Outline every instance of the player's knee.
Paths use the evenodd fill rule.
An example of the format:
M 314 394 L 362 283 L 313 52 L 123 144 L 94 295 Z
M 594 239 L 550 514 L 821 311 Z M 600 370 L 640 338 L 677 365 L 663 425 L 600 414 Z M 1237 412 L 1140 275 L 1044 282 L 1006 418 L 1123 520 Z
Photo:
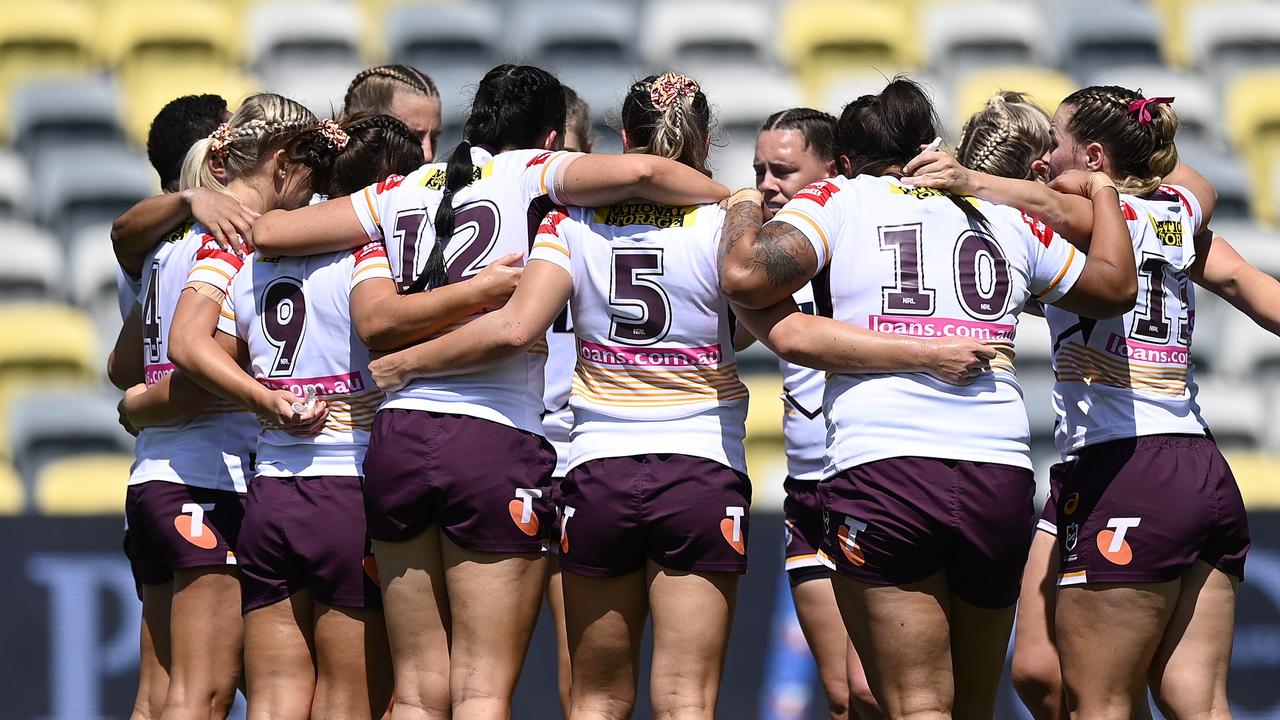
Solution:
M 592 720 L 606 720 L 623 719 L 631 717 L 634 709 L 634 693 L 620 692 L 603 692 L 574 696 L 572 703 L 572 714 L 575 719 Z
M 653 704 L 655 720 L 692 720 L 700 718 L 710 719 L 713 715 L 716 698 L 714 688 L 709 688 L 701 683 L 687 679 L 683 682 L 668 682 L 661 688 L 653 688 L 652 704 Z

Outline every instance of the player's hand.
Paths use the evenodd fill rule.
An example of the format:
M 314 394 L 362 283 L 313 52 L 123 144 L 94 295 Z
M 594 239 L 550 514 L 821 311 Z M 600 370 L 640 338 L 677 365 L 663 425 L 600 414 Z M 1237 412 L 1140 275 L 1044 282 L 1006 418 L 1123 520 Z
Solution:
M 394 392 L 404 387 L 411 379 L 405 371 L 403 365 L 397 356 L 400 353 L 393 353 L 371 360 L 369 367 L 371 377 L 380 389 L 386 393 Z
M 145 384 L 139 383 L 127 389 L 117 407 L 119 424 L 131 435 L 136 437 L 139 433 L 139 429 L 134 424 L 129 414 L 129 402 L 133 399 L 143 394 L 147 389 Z
M 967 385 L 979 376 L 990 371 L 990 362 L 997 354 L 991 346 L 971 338 L 954 337 L 930 342 L 926 365 L 923 369 L 928 374 L 944 382 L 955 385 Z
M 477 301 L 483 311 L 490 311 L 502 308 L 514 291 L 523 272 L 523 267 L 516 266 L 523 258 L 522 253 L 512 252 L 501 257 L 486 267 L 471 280 L 476 285 Z
M 910 186 L 946 190 L 963 195 L 972 195 L 976 193 L 976 174 L 963 166 L 951 155 L 939 150 L 930 150 L 921 153 L 907 163 L 903 170 L 902 183 Z
M 223 249 L 242 257 L 253 250 L 252 235 L 252 225 L 261 214 L 246 207 L 234 198 L 206 188 L 194 188 L 187 191 L 187 199 L 191 209 L 192 217 L 207 228 L 214 239 Z
M 294 404 L 304 404 L 304 400 L 286 390 L 264 390 L 257 400 L 254 410 L 264 425 L 283 430 L 294 435 L 307 437 L 316 435 L 324 428 L 328 413 L 327 404 L 322 400 L 316 400 L 312 408 L 303 412 L 294 411 Z

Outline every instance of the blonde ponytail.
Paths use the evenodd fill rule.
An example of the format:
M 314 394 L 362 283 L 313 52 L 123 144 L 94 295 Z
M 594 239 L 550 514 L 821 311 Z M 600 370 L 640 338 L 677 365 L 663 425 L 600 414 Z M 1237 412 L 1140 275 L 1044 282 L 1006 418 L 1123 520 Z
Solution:
M 226 193 L 228 188 L 215 176 L 211 166 L 211 158 L 215 153 L 221 158 L 227 177 L 233 179 L 245 176 L 255 170 L 261 160 L 275 150 L 284 147 L 293 134 L 316 123 L 316 117 L 304 105 L 275 94 L 263 93 L 248 98 L 225 124 L 221 125 L 209 136 L 194 143 L 184 158 L 180 179 L 180 189 L 200 187 Z
M 673 72 L 668 72 L 661 75 L 650 76 L 632 85 L 623 103 L 622 124 L 633 146 L 632 151 L 660 156 L 676 160 L 705 173 L 710 133 L 710 110 L 707 100 L 698 83 L 688 76 Z
M 1003 91 L 991 97 L 985 108 L 973 114 L 964 124 L 956 154 L 957 161 L 971 169 L 997 176 L 1032 180 L 1031 164 L 1048 152 L 1050 145 L 1050 120 L 1046 111 L 1023 93 Z

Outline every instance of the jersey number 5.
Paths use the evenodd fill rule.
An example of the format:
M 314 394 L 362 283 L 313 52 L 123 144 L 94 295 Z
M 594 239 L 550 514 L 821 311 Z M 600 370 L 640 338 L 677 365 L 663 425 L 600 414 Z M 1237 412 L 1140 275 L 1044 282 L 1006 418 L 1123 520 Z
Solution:
M 627 308 L 633 311 L 627 314 L 611 313 L 610 339 L 627 345 L 646 346 L 662 341 L 671 328 L 671 306 L 669 298 L 656 279 L 664 275 L 663 249 L 614 249 L 613 251 L 609 303 L 614 308 Z

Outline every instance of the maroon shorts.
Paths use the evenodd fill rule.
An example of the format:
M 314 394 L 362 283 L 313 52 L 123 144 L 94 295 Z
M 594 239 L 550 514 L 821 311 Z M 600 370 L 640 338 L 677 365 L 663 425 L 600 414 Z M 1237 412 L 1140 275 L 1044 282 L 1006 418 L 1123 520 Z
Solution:
M 1251 544 L 1244 502 L 1229 466 L 1212 440 L 1198 435 L 1156 435 L 1112 441 L 1084 448 L 1064 479 L 1058 504 L 1060 586 L 1096 583 L 1134 583 L 1163 582 L 1175 579 L 1199 559 L 1234 577 L 1243 578 L 1245 558 Z
M 746 475 L 706 458 L 675 454 L 660 454 L 597 459 L 575 466 L 561 483 L 560 503 L 563 522 L 559 561 L 562 570 L 595 577 L 615 577 L 645 568 L 647 559 L 669 569 L 694 572 L 746 572 L 751 486 Z
M 358 477 L 321 476 L 309 477 L 257 477 L 251 482 L 238 549 L 243 612 L 247 612 L 282 601 L 301 590 L 309 589 L 315 601 L 336 607 L 381 608 L 381 598 L 366 532 L 361 481 Z
M 872 586 L 905 585 L 945 571 L 952 590 L 969 604 L 985 608 L 1005 608 L 1016 602 L 1034 525 L 1034 478 L 1031 470 L 1002 464 L 915 457 L 900 457 L 873 462 L 844 470 L 821 484 L 820 492 L 827 521 L 821 551 L 842 575 Z
M 125 506 L 126 522 L 125 552 L 130 561 L 136 583 L 140 586 L 171 582 L 175 570 L 215 566 L 237 565 L 236 547 L 244 513 L 245 496 L 235 492 L 194 487 L 163 481 L 150 481 L 128 487 Z
M 1075 458 L 1051 465 L 1049 476 L 1049 491 L 1037 523 L 1037 529 L 1056 536 L 1058 532 L 1058 505 L 1062 486 L 1063 478 L 1072 471 L 1076 460 Z
M 560 499 L 562 477 L 553 476 L 551 480 L 550 495 L 554 510 L 554 518 L 549 527 L 546 540 L 547 546 L 551 553 L 558 554 L 562 535 L 562 527 L 563 519 L 561 514 Z
M 784 482 L 784 538 L 785 568 L 792 577 L 793 585 L 803 580 L 823 577 L 828 574 L 817 555 L 824 533 L 821 499 L 819 493 L 820 482 L 809 480 L 797 480 L 789 476 Z M 795 572 L 807 569 L 822 569 L 817 572 L 810 570 L 804 571 L 802 577 L 797 577 Z
M 365 462 L 365 502 L 369 533 L 375 540 L 398 541 L 410 540 L 434 524 L 455 544 L 472 551 L 502 553 L 535 553 L 543 551 L 545 539 L 555 519 L 550 476 L 556 462 L 553 448 L 543 437 L 489 421 L 462 415 L 388 408 L 376 414 Z

